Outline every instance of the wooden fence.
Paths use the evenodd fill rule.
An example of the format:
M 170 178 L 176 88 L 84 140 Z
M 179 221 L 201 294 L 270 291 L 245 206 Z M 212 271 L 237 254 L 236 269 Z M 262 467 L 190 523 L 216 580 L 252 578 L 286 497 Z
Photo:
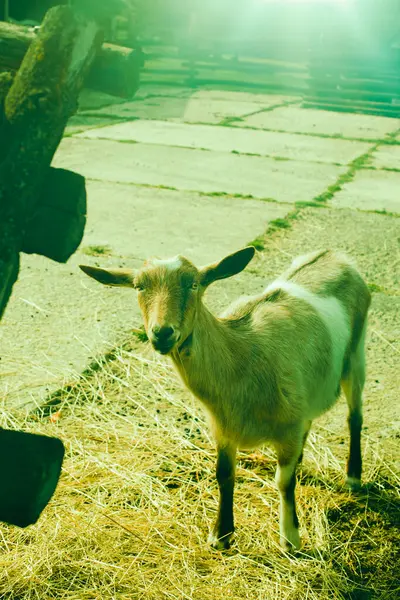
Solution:
M 326 0 L 316 3 L 281 1 L 237 0 L 200 4 L 197 0 L 184 3 L 180 0 L 148 0 L 142 19 L 139 40 L 147 55 L 146 65 L 143 80 L 174 85 L 202 86 L 244 89 L 301 95 L 304 101 L 303 106 L 400 117 L 400 50 L 395 40 L 400 31 L 400 0 L 349 0 L 345 3 Z

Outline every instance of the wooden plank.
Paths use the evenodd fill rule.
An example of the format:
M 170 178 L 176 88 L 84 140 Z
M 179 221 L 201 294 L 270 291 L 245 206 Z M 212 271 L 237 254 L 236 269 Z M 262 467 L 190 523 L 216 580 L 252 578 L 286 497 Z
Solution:
M 383 106 L 376 103 L 355 103 L 352 101 L 348 102 L 344 101 L 338 102 L 324 102 L 319 99 L 316 99 L 312 97 L 305 97 L 301 107 L 305 108 L 309 108 L 339 112 L 356 113 L 375 115 L 400 118 L 400 106 L 392 105 L 385 105 Z
M 327 72 L 336 72 L 340 70 L 360 72 L 394 73 L 398 72 L 400 62 L 397 57 L 392 57 L 382 58 L 376 54 L 368 55 L 362 55 L 358 57 L 353 54 L 334 57 L 321 53 L 316 61 L 309 57 L 308 64 L 309 69 L 318 69 Z
M 269 80 L 255 82 L 250 80 L 244 83 L 237 79 L 227 79 L 221 80 L 216 77 L 214 80 L 210 78 L 203 78 L 198 75 L 194 81 L 194 85 L 199 87 L 204 86 L 210 87 L 214 85 L 216 89 L 221 88 L 221 85 L 234 90 L 241 86 L 241 90 L 252 90 L 263 91 L 267 93 L 285 94 L 289 95 L 300 96 L 304 95 L 305 90 L 305 86 L 297 85 L 288 82 L 272 83 L 267 81 Z
M 363 91 L 376 91 L 382 93 L 397 93 L 400 89 L 400 78 L 396 81 L 391 79 L 387 80 L 383 79 L 379 80 L 375 79 L 343 77 L 324 75 L 314 76 L 309 78 L 310 85 L 321 87 L 328 89 L 356 90 Z
M 290 74 L 292 73 L 297 75 L 301 72 L 305 77 L 307 74 L 307 70 L 305 66 L 299 64 L 297 68 L 294 68 L 288 65 L 282 65 L 264 62 L 255 62 L 239 60 L 217 59 L 210 59 L 208 60 L 203 60 L 183 61 L 182 66 L 188 68 L 230 71 L 234 71 L 238 73 L 247 73 L 262 74 L 265 76 L 272 76 L 285 73 L 286 74 Z
M 400 99 L 400 89 L 397 94 L 389 93 L 387 94 L 383 93 L 379 93 L 372 91 L 347 90 L 329 89 L 325 89 L 318 85 L 314 86 L 308 85 L 308 94 L 318 97 L 322 99 L 326 98 L 335 99 L 342 99 L 350 100 L 355 102 L 359 101 L 378 102 L 384 104 L 390 104 L 396 98 Z
M 312 65 L 308 65 L 308 71 L 311 77 L 341 77 L 358 79 L 377 80 L 389 80 L 400 81 L 400 69 L 399 67 L 383 69 L 375 69 L 370 66 L 363 65 L 351 67 L 353 66 L 350 64 L 344 62 L 340 64 L 336 63 L 332 64 L 325 63 L 318 66 Z

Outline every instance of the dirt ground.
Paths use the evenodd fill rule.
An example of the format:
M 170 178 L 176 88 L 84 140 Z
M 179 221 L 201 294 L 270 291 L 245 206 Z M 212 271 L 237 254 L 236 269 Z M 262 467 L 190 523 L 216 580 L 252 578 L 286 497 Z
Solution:
M 278 538 L 278 496 L 273 480 L 276 459 L 268 448 L 239 454 L 235 506 L 237 535 L 232 549 L 222 554 L 208 548 L 206 539 L 216 511 L 215 453 L 199 403 L 181 386 L 168 359 L 162 359 L 132 334 L 108 355 L 92 362 L 79 381 L 57 392 L 58 403 L 44 419 L 3 412 L 0 423 L 60 436 L 67 448 L 63 475 L 54 498 L 37 524 L 24 531 L 6 527 L 0 529 L 0 598 L 17 600 L 61 598 L 71 600 L 143 599 L 238 600 L 333 600 L 392 600 L 399 596 L 400 516 L 399 488 L 400 478 L 400 418 L 398 405 L 400 335 L 400 220 L 392 215 L 323 208 L 301 209 L 281 228 L 257 240 L 262 249 L 246 271 L 237 277 L 217 284 L 209 291 L 208 303 L 217 310 L 239 294 L 257 292 L 282 271 L 296 255 L 320 248 L 331 247 L 349 252 L 355 258 L 373 293 L 367 341 L 367 376 L 363 435 L 364 487 L 356 496 L 344 489 L 344 466 L 348 443 L 345 402 L 342 397 L 334 409 L 315 423 L 306 448 L 297 494 L 303 544 L 302 551 L 290 556 L 280 552 Z

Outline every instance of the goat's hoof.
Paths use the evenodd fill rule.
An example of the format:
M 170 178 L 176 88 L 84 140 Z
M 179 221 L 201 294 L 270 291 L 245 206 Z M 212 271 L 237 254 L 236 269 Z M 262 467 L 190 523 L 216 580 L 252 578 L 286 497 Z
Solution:
M 280 545 L 284 551 L 290 553 L 300 549 L 301 545 L 300 537 L 298 528 L 295 528 L 289 532 L 286 532 L 286 535 L 281 534 L 280 539 Z
M 221 537 L 218 537 L 217 533 L 211 532 L 208 538 L 208 542 L 211 547 L 216 550 L 227 550 L 231 547 L 231 543 L 233 536 L 233 532 Z
M 359 491 L 361 487 L 361 480 L 358 478 L 349 476 L 348 475 L 346 484 L 349 491 L 353 493 Z

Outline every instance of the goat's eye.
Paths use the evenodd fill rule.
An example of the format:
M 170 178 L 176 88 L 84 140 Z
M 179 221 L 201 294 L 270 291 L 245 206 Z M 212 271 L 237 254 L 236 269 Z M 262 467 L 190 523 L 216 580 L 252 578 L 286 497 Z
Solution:
M 198 288 L 198 284 L 197 282 L 193 282 L 191 285 L 191 289 L 193 290 L 197 290 Z
M 136 283 L 138 284 L 135 284 L 135 289 L 138 291 L 143 291 L 145 288 L 144 284 L 140 283 Z

